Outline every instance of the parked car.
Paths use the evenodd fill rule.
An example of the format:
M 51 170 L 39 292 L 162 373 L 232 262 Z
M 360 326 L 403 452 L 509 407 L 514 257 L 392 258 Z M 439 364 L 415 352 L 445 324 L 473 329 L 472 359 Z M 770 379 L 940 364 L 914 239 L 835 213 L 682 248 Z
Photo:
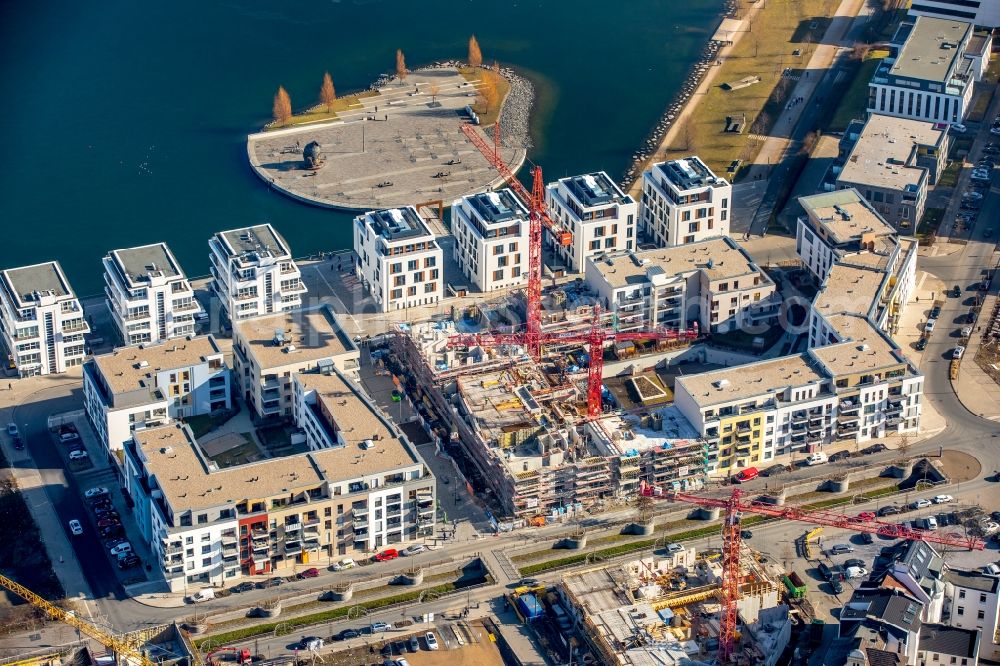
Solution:
M 891 515 L 895 515 L 901 513 L 901 511 L 898 507 L 890 505 L 890 506 L 881 507 L 877 512 L 877 515 L 882 517 Z
M 351 558 L 345 558 L 333 565 L 333 571 L 339 571 L 349 569 L 357 566 L 356 562 Z
M 854 548 L 848 544 L 835 544 L 830 548 L 828 552 L 833 555 L 845 554 L 849 553 L 854 552 Z
M 740 534 L 741 538 L 745 540 L 747 539 L 751 539 L 753 535 L 751 530 L 743 529 L 745 530 L 741 530 Z
M 422 544 L 416 543 L 418 544 L 412 544 L 400 552 L 400 555 L 405 556 L 412 556 L 426 551 L 426 546 Z
M 755 467 L 749 467 L 739 471 L 732 479 L 733 482 L 738 484 L 747 482 L 759 477 L 759 470 Z
M 829 459 L 826 453 L 820 452 L 813 453 L 807 458 L 805 460 L 806 465 L 811 466 L 823 464 L 828 462 Z
M 936 319 L 930 318 L 932 319 L 928 319 L 924 326 L 924 332 L 930 333 L 934 330 L 936 323 Z
M 934 305 L 931 310 L 928 317 L 930 319 L 936 319 L 940 316 L 941 312 L 941 307 L 937 305 Z
M 107 488 L 103 487 L 95 487 L 90 489 L 85 492 L 85 498 L 92 499 L 108 495 L 109 494 Z
M 938 495 L 932 498 L 932 502 L 936 504 L 942 504 L 946 503 L 953 502 L 955 498 L 953 496 L 945 494 L 941 494 L 943 495 Z
M 872 534 L 867 532 L 863 532 L 858 535 L 858 541 L 865 545 L 870 545 L 874 542 L 874 538 Z
M 960 331 L 960 337 L 964 338 L 968 338 L 971 334 L 974 329 L 970 326 L 964 326 Z
M 12 422 L 7 424 L 7 434 L 12 437 L 18 435 L 19 433 L 17 425 Z
M 99 528 L 99 532 L 102 538 L 106 539 L 120 537 L 124 535 L 124 531 L 120 524 L 116 524 L 111 526 Z
M 964 354 L 965 350 L 965 346 L 956 346 L 953 350 L 952 354 L 952 358 L 957 360 L 962 358 Z
M 71 533 L 75 536 L 79 536 L 83 534 L 83 528 L 81 522 L 77 519 L 71 519 L 68 523 Z
M 966 132 L 968 128 L 963 124 L 959 123 L 951 124 L 950 131 L 956 133 L 962 134 Z
M 928 343 L 928 339 L 926 337 L 922 337 L 914 344 L 915 348 L 919 351 L 923 351 L 926 347 Z
M 831 591 L 834 595 L 838 595 L 843 592 L 843 584 L 838 580 L 834 579 L 829 581 L 829 584 Z
M 374 556 L 374 560 L 378 562 L 388 561 L 395 559 L 399 557 L 399 553 L 397 549 L 391 548 L 378 553 Z
M 113 546 L 109 549 L 109 553 L 113 556 L 117 556 L 121 553 L 132 552 L 132 548 L 131 544 L 127 541 L 120 543 Z
M 59 435 L 60 443 L 69 443 L 74 442 L 79 440 L 80 438 L 79 434 L 75 432 L 66 432 Z
M 520 580 L 517 585 L 519 587 L 536 587 L 540 585 L 540 581 L 535 578 L 526 577 Z
M 850 451 L 845 450 L 829 455 L 829 462 L 837 462 L 837 461 L 849 459 L 852 455 Z
M 370 632 L 374 634 L 375 633 L 384 632 L 390 630 L 390 625 L 385 622 L 379 621 L 371 624 L 370 627 Z
M 347 640 L 360 637 L 361 633 L 354 629 L 345 629 L 330 637 L 335 641 L 340 641 Z
M 909 504 L 910 508 L 915 510 L 929 507 L 933 504 L 929 499 L 919 499 Z
M 74 450 L 69 452 L 69 459 L 73 461 L 82 460 L 88 458 L 89 454 L 85 451 L 78 450 Z
M 22 450 L 25 448 L 24 443 L 20 435 L 14 435 L 12 439 L 15 450 Z
M 313 578 L 319 576 L 320 572 L 318 568 L 309 568 L 299 573 L 298 576 L 300 579 Z
M 438 642 L 433 632 L 427 632 L 425 635 L 425 641 L 429 650 L 438 650 L 439 646 Z
M 843 566 L 848 567 L 865 567 L 865 561 L 858 558 L 850 558 L 845 561 Z
M 250 591 L 254 589 L 255 585 L 250 582 L 242 582 L 230 588 L 231 592 L 236 593 L 241 593 Z
M 861 453 L 868 455 L 882 452 L 887 450 L 888 448 L 885 444 L 881 443 L 877 443 L 862 450 Z
M 970 324 L 975 322 L 976 314 L 975 308 L 970 308 L 970 309 L 966 316 L 966 323 L 970 323 Z
M 768 477 L 779 475 L 790 471 L 790 466 L 783 464 L 776 464 L 771 466 L 770 466 L 763 471 L 761 475 Z
M 104 528 L 117 526 L 121 526 L 120 520 L 116 518 L 103 518 L 97 522 L 98 528 Z
M 322 638 L 311 636 L 303 637 L 299 642 L 300 649 L 308 651 L 316 652 L 324 647 L 324 642 Z
M 123 556 L 119 556 L 117 564 L 120 570 L 125 570 L 136 567 L 141 565 L 141 559 L 133 553 L 128 553 Z
M 418 635 L 414 634 L 409 637 L 408 642 L 408 647 L 410 652 L 416 653 L 419 649 L 419 641 L 417 636 Z
M 848 579 L 855 579 L 864 577 L 868 575 L 868 571 L 863 567 L 846 567 L 846 575 Z
M 671 543 L 666 546 L 666 552 L 669 554 L 678 553 L 684 551 L 684 546 L 678 543 Z

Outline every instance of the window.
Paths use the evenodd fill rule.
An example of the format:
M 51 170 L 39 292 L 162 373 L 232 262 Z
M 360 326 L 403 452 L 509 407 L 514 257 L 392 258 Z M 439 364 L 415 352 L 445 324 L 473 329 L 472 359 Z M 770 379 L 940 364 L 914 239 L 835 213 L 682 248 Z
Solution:
M 199 514 L 197 520 L 198 524 L 207 524 L 208 520 L 208 515 L 206 514 Z
M 980 596 L 980 603 L 985 603 L 987 599 L 987 595 L 985 593 L 981 593 Z
M 185 543 L 186 545 L 190 545 L 193 544 L 193 537 L 191 536 L 189 536 L 185 538 Z
M 966 592 L 964 589 L 959 591 L 959 599 L 964 599 L 966 596 Z
M 402 271 L 402 266 L 401 262 L 397 262 L 390 265 L 390 273 L 393 274 L 398 273 Z
M 964 615 L 964 607 L 960 606 L 958 606 L 957 609 L 957 615 L 962 616 Z
M 984 618 L 984 610 L 978 610 L 977 613 L 977 619 L 979 620 L 983 620 Z
M 203 545 L 201 551 L 202 555 L 211 553 L 211 546 L 210 544 L 208 545 Z
M 207 558 L 203 558 L 202 561 L 202 566 L 205 567 L 210 567 L 212 563 L 212 559 L 213 558 L 209 557 Z
M 407 269 L 408 271 L 412 271 L 417 270 L 418 266 L 418 261 L 416 260 L 411 260 L 407 262 Z
M 207 533 L 202 535 L 201 540 L 204 544 L 204 542 L 209 542 L 211 539 L 211 533 Z

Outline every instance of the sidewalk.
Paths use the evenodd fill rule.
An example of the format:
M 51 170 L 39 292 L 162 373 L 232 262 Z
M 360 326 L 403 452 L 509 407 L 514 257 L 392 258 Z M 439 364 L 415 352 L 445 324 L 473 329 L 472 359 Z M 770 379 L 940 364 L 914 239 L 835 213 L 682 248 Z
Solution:
M 993 294 L 986 298 L 972 334 L 966 345 L 966 350 L 960 366 L 959 378 L 951 383 L 960 401 L 972 413 L 996 421 L 1000 421 L 1000 386 L 979 365 L 975 360 L 982 341 L 982 330 L 987 325 L 998 300 L 997 295 Z

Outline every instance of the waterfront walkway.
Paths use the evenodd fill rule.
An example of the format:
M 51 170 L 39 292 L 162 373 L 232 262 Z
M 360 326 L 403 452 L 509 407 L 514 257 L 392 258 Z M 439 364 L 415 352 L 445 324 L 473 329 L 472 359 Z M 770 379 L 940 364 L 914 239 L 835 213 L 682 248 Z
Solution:
M 441 67 L 411 72 L 404 82 L 394 81 L 380 88 L 378 94 L 358 97 L 359 107 L 337 113 L 332 121 L 300 125 L 251 135 L 247 141 L 248 158 L 255 173 L 271 187 L 295 199 L 318 206 L 350 210 L 365 210 L 405 206 L 427 201 L 443 200 L 446 204 L 458 197 L 490 189 L 503 181 L 459 128 L 468 120 L 463 108 L 475 102 L 478 83 L 466 80 L 456 69 Z M 312 141 L 320 143 L 324 164 L 317 170 L 305 168 L 303 149 Z M 516 172 L 526 156 L 522 146 L 509 146 L 503 150 L 505 162 Z

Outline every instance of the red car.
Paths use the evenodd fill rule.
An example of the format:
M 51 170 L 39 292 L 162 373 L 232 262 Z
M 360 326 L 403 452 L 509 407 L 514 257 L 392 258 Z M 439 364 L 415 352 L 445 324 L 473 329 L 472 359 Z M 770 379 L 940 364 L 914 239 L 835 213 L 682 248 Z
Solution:
M 299 573 L 299 578 L 314 578 L 318 576 L 320 572 L 318 568 L 310 568 Z
M 373 560 L 380 562 L 387 561 L 395 559 L 399 557 L 399 553 L 397 549 L 390 548 L 375 555 Z

